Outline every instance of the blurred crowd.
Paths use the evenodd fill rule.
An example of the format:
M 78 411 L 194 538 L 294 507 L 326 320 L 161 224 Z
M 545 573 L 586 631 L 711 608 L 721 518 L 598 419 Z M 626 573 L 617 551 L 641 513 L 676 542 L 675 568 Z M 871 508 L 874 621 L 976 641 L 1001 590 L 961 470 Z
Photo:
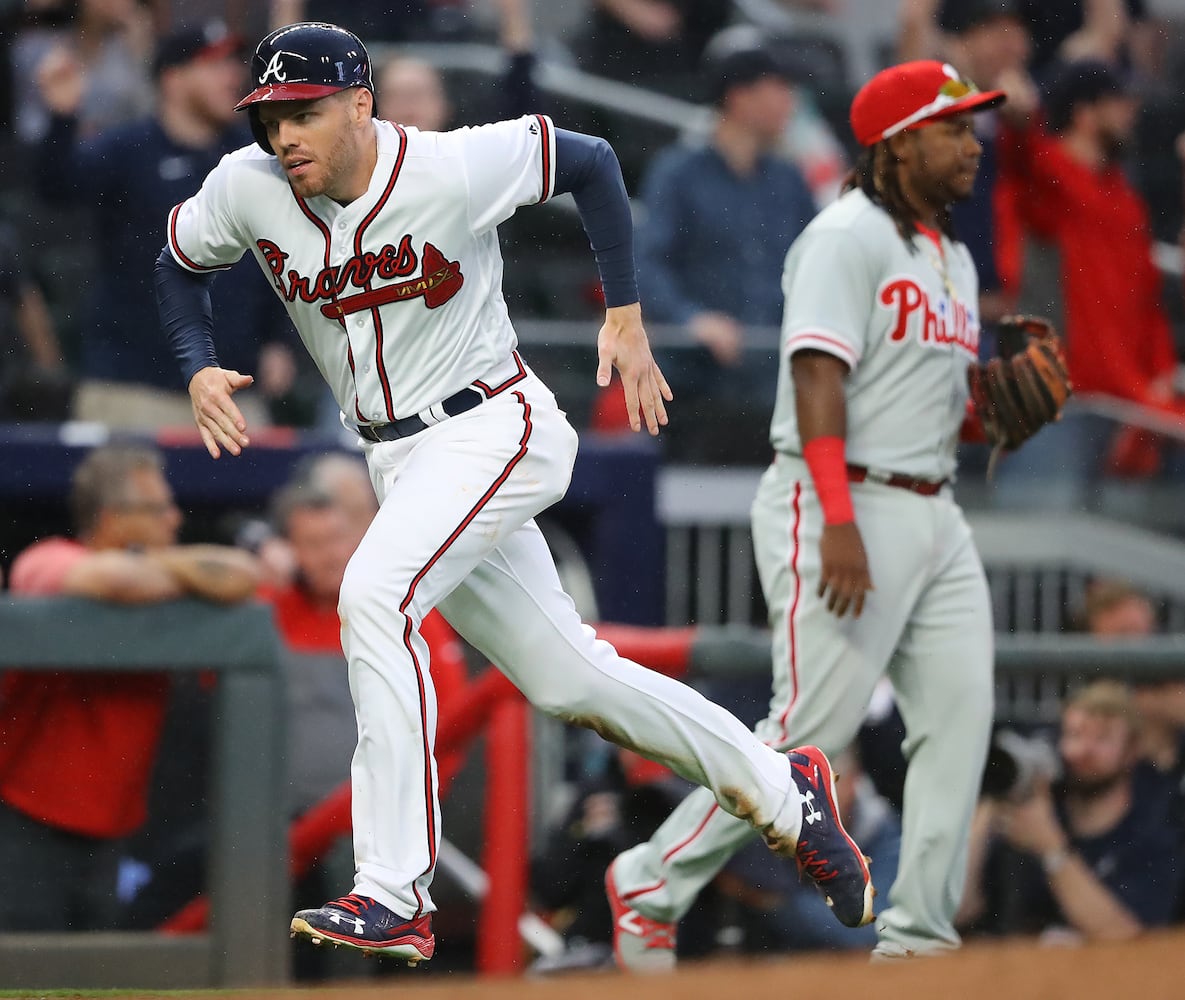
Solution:
M 380 114 L 430 130 L 537 110 L 614 142 L 635 205 L 641 298 L 679 407 L 662 445 L 671 461 L 716 465 L 766 462 L 784 253 L 819 208 L 837 196 L 855 151 L 845 117 L 852 93 L 872 70 L 902 59 L 942 58 L 981 87 L 1005 89 L 1009 103 L 975 119 L 983 149 L 978 187 L 955 220 L 979 267 L 985 354 L 993 322 L 1014 311 L 1049 315 L 1063 332 L 1080 406 L 999 467 L 999 502 L 1076 508 L 1101 478 L 1174 481 L 1184 467 L 1172 426 L 1185 415 L 1181 271 L 1168 249 L 1181 243 L 1185 152 L 1185 5 L 1166 0 L 643 0 L 415 0 L 372 2 L 203 0 L 8 0 L 0 15 L 0 422 L 94 421 L 128 433 L 191 425 L 190 404 L 157 325 L 150 278 L 168 216 L 224 154 L 253 140 L 233 105 L 246 88 L 247 44 L 273 25 L 301 19 L 338 20 L 375 45 Z M 202 887 L 209 684 L 149 676 L 43 678 L 0 674 L 0 845 L 9 861 L 0 874 L 0 930 L 155 926 Z M 190 596 L 219 602 L 268 601 L 284 639 L 291 719 L 325 734 L 317 754 L 292 746 L 291 814 L 294 819 L 347 778 L 354 723 L 337 637 L 336 595 L 345 564 L 373 514 L 374 494 L 358 457 L 338 451 L 299 468 L 266 509 L 201 544 L 179 544 L 180 520 L 161 455 L 150 448 L 97 449 L 75 474 L 70 525 L 21 554 L 0 551 L 12 593 L 80 595 L 130 605 Z M 1119 938 L 1183 917 L 1180 868 L 1185 857 L 1185 685 L 1106 682 L 1069 694 L 1056 733 L 1003 734 L 978 816 L 963 925 L 968 934 L 1032 932 L 1049 940 Z M 600 755 L 534 860 L 533 894 L 568 940 L 572 964 L 603 964 L 610 932 L 600 876 L 617 851 L 644 838 L 686 789 L 625 755 Z M 241 405 L 251 424 L 335 433 L 337 416 L 279 304 L 244 260 L 212 285 L 221 364 L 256 375 Z M 816 900 L 762 856 L 741 852 L 702 899 L 679 946 L 688 952 L 869 946 L 862 935 L 823 935 Z M 560 204 L 508 224 L 503 235 L 513 318 L 587 322 L 590 345 L 601 303 L 580 224 Z M 861 843 L 877 842 L 878 877 L 892 872 L 900 802 L 899 722 L 886 695 L 844 767 L 847 822 Z M 605 433 L 622 431 L 619 394 L 592 388 L 593 367 L 528 342 L 523 351 L 557 386 L 579 425 Z M 1084 629 L 1099 636 L 1157 631 L 1151 599 L 1121 584 L 1100 583 L 1084 610 Z M 431 41 L 499 46 L 504 68 L 490 76 L 443 71 L 400 46 Z M 463 685 L 467 665 L 443 619 L 433 634 L 433 672 L 443 693 Z M 578 73 L 591 103 L 542 86 L 544 66 Z M 633 86 L 633 99 L 596 100 L 612 84 Z M 987 458 L 969 446 L 964 469 L 982 470 Z M 298 891 L 317 901 L 317 872 Z
M 1174 430 L 1183 413 L 1177 375 L 1183 323 L 1178 236 L 1181 230 L 1185 11 L 1168 0 L 592 0 L 552 6 L 521 0 L 423 0 L 345 5 L 313 0 L 176 4 L 160 0 L 28 0 L 0 7 L 0 138 L 9 167 L 0 186 L 0 420 L 91 420 L 134 429 L 188 422 L 188 405 L 154 319 L 149 277 L 167 213 L 225 152 L 249 140 L 244 123 L 230 108 L 243 87 L 247 41 L 276 23 L 302 18 L 344 19 L 377 49 L 380 112 L 404 123 L 439 129 L 542 109 L 567 127 L 603 135 L 615 144 L 635 206 L 643 305 L 681 408 L 664 445 L 672 462 L 761 465 L 767 456 L 782 261 L 789 244 L 818 208 L 837 196 L 855 150 L 846 119 L 850 97 L 868 73 L 897 59 L 944 58 L 983 89 L 1000 86 L 1011 98 L 1000 112 L 977 117 L 984 149 L 976 195 L 958 211 L 958 231 L 973 251 L 981 278 L 984 353 L 993 349 L 992 322 L 1015 310 L 1049 315 L 1064 333 L 1079 399 L 1061 425 L 1002 466 L 996 502 L 1082 504 L 1100 478 L 1175 480 L 1182 464 Z M 222 363 L 256 375 L 248 416 L 255 423 L 334 431 L 336 416 L 278 304 L 259 282 L 247 280 L 248 261 L 216 282 L 214 305 Z M 599 290 L 576 217 L 559 204 L 504 226 L 508 297 L 516 319 L 589 322 L 598 314 Z M 534 363 L 554 381 L 578 423 L 607 432 L 621 428 L 616 394 L 591 389 L 568 353 L 531 342 Z M 502 49 L 502 73 L 441 69 L 399 50 L 424 42 L 477 43 Z M 599 80 L 542 88 L 540 66 L 591 75 Z M 969 445 L 966 468 L 979 472 L 986 459 Z

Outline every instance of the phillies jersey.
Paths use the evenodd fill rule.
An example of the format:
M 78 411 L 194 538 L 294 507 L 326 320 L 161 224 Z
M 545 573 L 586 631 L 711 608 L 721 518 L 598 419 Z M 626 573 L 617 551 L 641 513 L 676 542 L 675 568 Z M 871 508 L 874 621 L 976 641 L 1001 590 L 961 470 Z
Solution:
M 978 280 L 969 250 L 961 243 L 919 232 L 906 244 L 889 214 L 859 190 L 850 191 L 822 211 L 795 241 L 786 258 L 782 284 L 786 302 L 782 327 L 778 391 L 771 427 L 771 442 L 778 452 L 801 454 L 790 360 L 796 350 L 815 349 L 841 358 L 850 370 L 845 382 L 847 413 L 846 454 L 848 461 L 877 470 L 936 480 L 954 478 L 958 438 L 968 397 L 967 366 L 977 358 L 980 329 L 978 317 Z
M 426 410 L 504 362 L 517 343 L 501 290 L 503 264 L 495 228 L 519 207 L 548 200 L 555 186 L 554 127 L 547 116 L 533 116 L 438 134 L 377 120 L 378 159 L 367 193 L 344 207 L 325 195 L 304 199 L 293 191 L 278 160 L 253 144 L 225 156 L 196 195 L 173 209 L 168 221 L 168 247 L 180 266 L 198 273 L 228 268 L 249 249 L 271 282 L 344 414 L 358 423 L 386 423 Z

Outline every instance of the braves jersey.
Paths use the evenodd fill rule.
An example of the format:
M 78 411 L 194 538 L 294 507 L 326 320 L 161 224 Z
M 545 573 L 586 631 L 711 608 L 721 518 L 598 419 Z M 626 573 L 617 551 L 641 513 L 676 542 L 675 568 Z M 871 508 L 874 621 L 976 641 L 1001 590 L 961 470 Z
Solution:
M 968 396 L 966 368 L 977 356 L 979 336 L 977 275 L 967 247 L 944 236 L 938 241 L 919 231 L 907 245 L 890 215 L 857 189 L 833 202 L 814 219 L 790 248 L 782 277 L 785 300 L 781 339 L 779 382 L 771 430 L 771 442 L 778 452 L 801 454 L 790 358 L 799 349 L 819 350 L 840 358 L 850 368 L 845 384 L 847 411 L 846 453 L 848 461 L 877 470 L 936 480 L 954 477 L 956 448 Z
M 438 134 L 377 120 L 378 159 L 367 193 L 345 207 L 323 195 L 305 200 L 293 192 L 277 159 L 252 144 L 226 156 L 195 195 L 169 213 L 168 247 L 181 267 L 198 273 L 228 268 L 248 249 L 269 279 L 345 415 L 360 423 L 386 423 L 426 410 L 504 362 L 517 343 L 501 290 L 502 262 L 496 228 L 520 206 L 546 201 L 555 188 L 555 130 L 547 116 L 533 116 Z

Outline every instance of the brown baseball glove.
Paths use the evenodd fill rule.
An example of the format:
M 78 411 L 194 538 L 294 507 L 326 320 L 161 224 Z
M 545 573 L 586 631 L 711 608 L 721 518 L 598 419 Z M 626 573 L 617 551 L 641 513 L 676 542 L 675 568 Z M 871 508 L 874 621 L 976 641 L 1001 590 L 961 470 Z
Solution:
M 1000 452 L 1014 450 L 1046 424 L 1058 420 L 1072 391 L 1059 337 L 1049 320 L 1027 316 L 1008 316 L 998 323 L 998 355 L 986 363 L 974 362 L 968 367 L 968 380 L 971 398 L 993 452 L 989 475 Z

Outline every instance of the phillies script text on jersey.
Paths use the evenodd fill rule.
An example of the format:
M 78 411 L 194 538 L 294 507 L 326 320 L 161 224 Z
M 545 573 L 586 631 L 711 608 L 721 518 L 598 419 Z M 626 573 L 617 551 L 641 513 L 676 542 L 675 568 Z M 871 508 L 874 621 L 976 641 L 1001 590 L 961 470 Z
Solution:
M 422 258 L 416 256 L 410 235 L 404 235 L 397 247 L 389 243 L 376 253 L 369 251 L 353 256 L 342 264 L 324 267 L 315 276 L 309 277 L 291 268 L 286 274 L 283 267 L 290 256 L 271 240 L 259 239 L 257 245 L 270 269 L 274 284 L 289 303 L 299 299 L 307 303 L 328 300 L 321 308 L 322 314 L 343 324 L 345 315 L 370 309 L 383 304 L 422 297 L 428 308 L 437 308 L 455 295 L 465 281 L 458 261 L 449 261 L 433 243 L 424 243 Z M 375 277 L 387 280 L 406 277 L 415 273 L 422 260 L 422 271 L 419 277 L 371 289 L 371 283 Z M 358 293 L 342 297 L 342 293 L 352 286 L 362 290 Z
M 946 298 L 940 302 L 937 309 L 933 308 L 928 294 L 912 277 L 894 276 L 882 284 L 876 296 L 880 304 L 895 311 L 895 318 L 888 335 L 889 342 L 901 342 L 908 336 L 910 320 L 916 315 L 920 321 L 915 325 L 917 341 L 922 345 L 938 347 L 952 343 L 964 349 L 974 356 L 978 356 L 980 328 L 973 311 L 955 298 Z

